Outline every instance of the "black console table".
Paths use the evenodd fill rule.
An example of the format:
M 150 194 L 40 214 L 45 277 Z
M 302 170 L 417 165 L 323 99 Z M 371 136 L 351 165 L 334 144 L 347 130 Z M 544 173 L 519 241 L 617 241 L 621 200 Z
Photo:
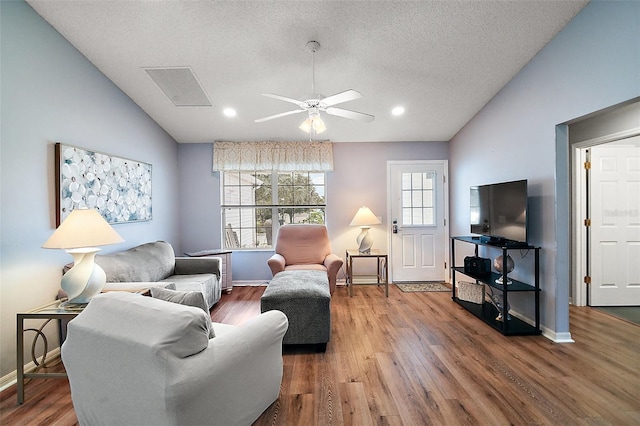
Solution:
M 457 303 L 491 326 L 505 335 L 536 335 L 541 334 L 540 325 L 540 315 L 539 256 L 540 248 L 524 244 L 493 244 L 481 241 L 479 237 L 462 236 L 451 238 L 452 292 L 452 299 Z M 535 258 L 535 276 L 533 285 L 509 278 L 512 283 L 508 285 L 497 283 L 496 280 L 502 277 L 502 282 L 507 283 L 507 272 L 505 267 L 502 274 L 494 272 L 484 275 L 476 274 L 469 271 L 465 271 L 465 267 L 455 266 L 455 250 L 456 242 L 471 244 L 475 245 L 475 256 L 478 256 L 478 247 L 483 246 L 497 248 L 502 250 L 502 255 L 506 262 L 509 250 L 526 250 L 533 251 Z M 484 300 L 478 304 L 459 299 L 456 287 L 456 273 L 462 274 L 474 280 L 476 284 L 482 284 L 500 290 L 502 294 L 502 307 L 508 306 L 509 294 L 513 292 L 527 292 L 532 295 L 535 305 L 535 324 L 532 325 L 512 315 L 504 314 L 502 318 L 498 319 L 500 313 L 494 304 Z

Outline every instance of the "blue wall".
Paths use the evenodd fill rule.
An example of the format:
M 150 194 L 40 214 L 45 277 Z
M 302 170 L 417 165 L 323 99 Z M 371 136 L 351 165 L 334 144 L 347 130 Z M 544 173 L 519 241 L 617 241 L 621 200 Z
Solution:
M 640 95 L 640 2 L 614 2 L 594 1 L 584 9 L 488 104 L 451 140 L 450 187 L 452 235 L 469 233 L 469 187 L 478 184 L 528 178 L 530 186 L 529 242 L 541 247 L 542 323 L 550 337 L 561 339 L 569 337 L 568 296 L 568 265 L 566 261 L 558 262 L 558 255 L 565 259 L 566 247 L 557 248 L 556 224 L 557 218 L 568 218 L 567 203 L 559 210 L 556 206 L 556 125 Z M 524 298 L 514 298 L 513 309 L 532 317 L 532 304 Z M 516 259 L 515 275 L 530 280 L 531 276 L 526 270 L 530 260 Z
M 149 163 L 153 165 L 153 221 L 114 225 L 126 242 L 117 245 L 104 247 L 105 252 L 121 250 L 151 240 L 163 239 L 179 246 L 178 218 L 177 143 L 31 8 L 22 1 L 1 1 L 0 5 L 1 69 L 1 91 L 0 212 L 0 262 L 1 330 L 0 377 L 15 369 L 15 346 L 16 312 L 28 310 L 54 300 L 60 286 L 61 266 L 73 259 L 60 250 L 45 250 L 41 248 L 55 228 L 54 143 L 61 142 Z

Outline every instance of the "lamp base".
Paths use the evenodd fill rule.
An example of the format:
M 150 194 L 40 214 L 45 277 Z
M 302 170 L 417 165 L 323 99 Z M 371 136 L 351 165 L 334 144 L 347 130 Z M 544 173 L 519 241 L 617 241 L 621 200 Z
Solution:
M 101 249 L 95 248 L 84 248 L 80 249 L 71 249 L 66 251 L 74 257 L 74 266 L 62 277 L 61 286 L 68 296 L 67 306 L 76 305 L 86 305 L 93 297 L 101 292 L 106 282 L 106 275 L 103 269 L 94 262 L 95 255 Z
M 373 239 L 369 232 L 370 227 L 366 226 L 361 226 L 361 232 L 357 238 L 357 242 L 359 247 L 358 249 L 359 253 L 368 254 L 370 253 L 373 243 Z
M 65 301 L 61 303 L 60 302 L 59 308 L 65 310 L 65 311 L 78 312 L 82 311 L 89 304 L 87 303 L 70 303 L 69 301 Z

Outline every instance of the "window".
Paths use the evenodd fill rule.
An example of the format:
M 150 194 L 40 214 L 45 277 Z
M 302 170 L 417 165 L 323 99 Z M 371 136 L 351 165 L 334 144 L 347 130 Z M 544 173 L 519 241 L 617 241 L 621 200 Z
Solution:
M 402 221 L 403 225 L 435 225 L 435 180 L 436 176 L 435 172 L 425 172 L 421 173 L 402 173 L 402 190 Z
M 222 195 L 222 215 L 224 226 L 223 239 L 223 248 L 238 249 L 266 249 L 272 247 L 272 238 L 280 225 L 292 223 L 307 223 L 324 224 L 326 204 L 325 185 L 325 172 L 280 172 L 276 171 L 254 172 L 223 171 L 221 175 Z

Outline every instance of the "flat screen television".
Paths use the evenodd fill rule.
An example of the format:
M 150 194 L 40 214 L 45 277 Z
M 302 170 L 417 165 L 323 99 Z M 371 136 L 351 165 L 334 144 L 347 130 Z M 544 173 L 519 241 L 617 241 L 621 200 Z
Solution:
M 527 180 L 515 181 L 475 186 L 470 189 L 471 232 L 477 234 L 488 237 L 490 242 L 501 243 L 508 241 L 527 243 L 527 202 L 528 198 L 527 187 Z

